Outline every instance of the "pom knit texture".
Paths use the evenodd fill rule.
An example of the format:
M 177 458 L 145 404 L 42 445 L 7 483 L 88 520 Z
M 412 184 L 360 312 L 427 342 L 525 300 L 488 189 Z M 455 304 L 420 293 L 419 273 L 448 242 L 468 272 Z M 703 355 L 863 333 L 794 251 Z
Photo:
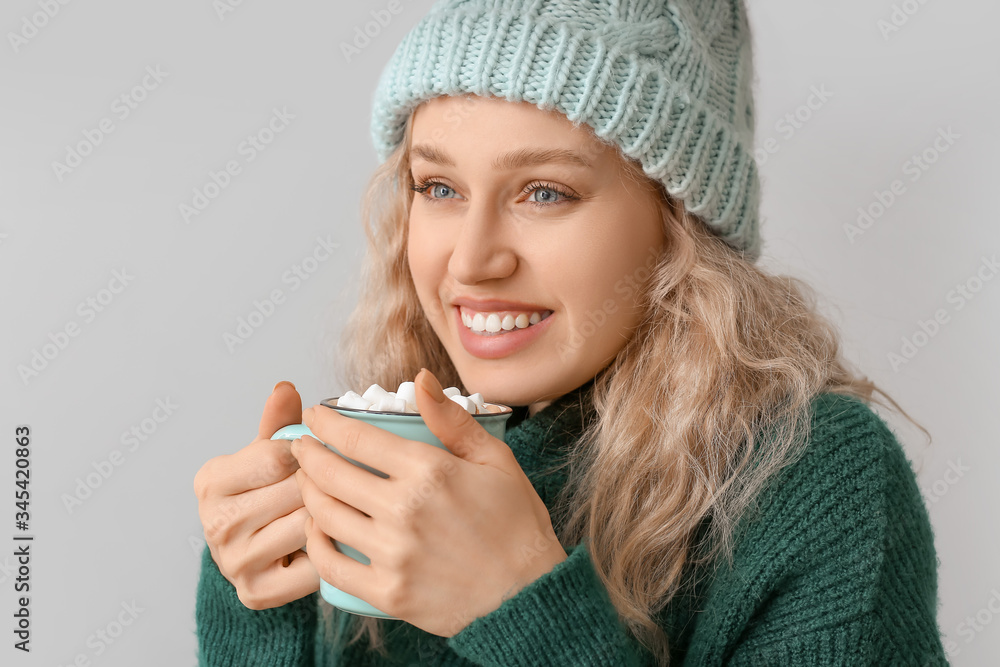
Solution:
M 786 468 L 760 496 L 759 511 L 746 516 L 739 529 L 732 567 L 722 561 L 682 595 L 675 596 L 656 619 L 670 637 L 673 666 L 803 665 L 808 666 L 947 666 L 937 622 L 937 564 L 930 522 L 908 459 L 887 425 L 859 399 L 824 393 L 814 399 L 811 439 L 802 457 Z M 205 549 L 196 610 L 201 665 L 350 666 L 428 665 L 547 666 L 637 666 L 654 664 L 651 656 L 624 630 L 583 544 L 567 549 L 569 558 L 451 638 L 437 637 L 399 620 L 385 623 L 390 658 L 381 658 L 362 643 L 348 646 L 333 639 L 340 612 L 335 613 L 331 626 L 317 622 L 317 605 L 327 604 L 314 594 L 275 609 L 252 611 L 243 607 Z M 511 427 L 506 440 L 541 497 L 549 506 L 566 477 L 549 469 L 575 441 L 585 422 L 576 391 Z
M 754 119 L 750 31 L 742 0 L 616 0 L 607 2 L 559 0 L 445 0 L 438 3 L 405 37 L 382 72 L 374 94 L 371 133 L 379 160 L 383 162 L 402 139 L 406 118 L 421 102 L 437 96 L 473 94 L 527 102 L 563 113 L 571 122 L 591 125 L 598 137 L 639 161 L 647 175 L 662 182 L 668 191 L 752 263 L 759 258 L 761 247 L 758 217 L 761 184 L 753 157 Z

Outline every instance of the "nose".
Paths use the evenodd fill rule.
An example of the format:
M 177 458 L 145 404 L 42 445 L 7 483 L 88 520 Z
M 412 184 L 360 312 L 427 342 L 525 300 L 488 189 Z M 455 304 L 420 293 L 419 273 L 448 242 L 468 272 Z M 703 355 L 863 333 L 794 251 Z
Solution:
M 502 214 L 484 202 L 480 202 L 477 206 L 471 207 L 463 220 L 455 240 L 448 266 L 449 271 L 456 280 L 463 284 L 470 285 L 489 280 L 508 277 L 515 271 L 518 259 L 515 251 L 510 242 L 508 230 L 504 229 Z

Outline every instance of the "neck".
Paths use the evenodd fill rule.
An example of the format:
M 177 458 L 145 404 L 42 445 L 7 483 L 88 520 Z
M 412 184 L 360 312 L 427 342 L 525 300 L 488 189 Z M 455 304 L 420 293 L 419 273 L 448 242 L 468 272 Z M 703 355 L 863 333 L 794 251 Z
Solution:
M 546 407 L 552 403 L 551 399 L 546 401 L 542 401 L 530 404 L 528 408 L 528 417 L 534 416 L 538 412 Z

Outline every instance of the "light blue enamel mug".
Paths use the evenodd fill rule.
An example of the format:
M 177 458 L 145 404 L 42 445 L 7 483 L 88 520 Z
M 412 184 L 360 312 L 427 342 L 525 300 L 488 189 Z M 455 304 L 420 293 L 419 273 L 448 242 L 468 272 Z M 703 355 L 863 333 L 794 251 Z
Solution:
M 341 407 L 337 406 L 338 397 L 322 400 L 321 405 L 335 410 L 342 415 L 372 424 L 406 439 L 423 442 L 446 449 L 439 439 L 428 428 L 419 414 L 375 411 Z M 321 579 L 320 588 L 321 595 L 328 603 L 350 613 L 386 619 L 396 619 L 364 601 L 340 590 Z M 501 440 L 505 439 L 506 423 L 512 413 L 512 408 L 486 402 L 487 409 L 497 411 L 472 416 L 489 434 Z M 294 424 L 279 429 L 270 439 L 294 440 L 306 435 L 318 439 L 305 424 Z M 337 550 L 366 565 L 370 563 L 368 557 L 349 546 L 334 539 Z M 385 479 L 388 475 L 343 455 L 330 443 L 323 443 L 327 448 L 354 464 Z

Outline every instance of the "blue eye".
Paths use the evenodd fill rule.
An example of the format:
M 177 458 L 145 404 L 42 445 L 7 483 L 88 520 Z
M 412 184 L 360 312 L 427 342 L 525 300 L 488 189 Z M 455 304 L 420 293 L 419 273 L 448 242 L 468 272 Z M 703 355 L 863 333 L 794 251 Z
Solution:
M 538 208 L 542 208 L 570 203 L 579 199 L 579 196 L 570 193 L 552 184 L 539 181 L 535 181 L 526 186 L 523 192 L 528 195 L 528 203 Z M 532 198 L 538 193 L 541 198 Z
M 451 188 L 445 185 L 437 183 L 430 186 L 430 190 L 433 198 L 440 199 L 453 198 L 448 196 L 448 192 L 455 194 Z
M 449 192 L 454 194 L 454 190 L 448 186 L 436 181 L 427 180 L 419 183 L 411 184 L 410 188 L 414 191 L 424 196 L 428 199 L 433 201 L 443 199 L 454 198 L 447 196 Z
M 550 184 L 539 182 L 533 182 L 524 188 L 523 193 L 528 195 L 527 203 L 539 208 L 565 203 L 580 198 Z M 457 193 L 450 187 L 440 182 L 428 179 L 417 183 L 411 183 L 410 189 L 422 195 L 429 201 L 434 202 L 457 197 Z M 541 193 L 540 198 L 534 198 L 535 193 Z
M 552 203 L 560 197 L 567 198 L 567 195 L 556 189 L 548 187 L 543 187 L 539 186 L 532 190 L 529 196 L 529 202 L 537 204 L 547 204 Z M 530 200 L 530 198 L 537 193 L 548 193 L 547 198 Z

